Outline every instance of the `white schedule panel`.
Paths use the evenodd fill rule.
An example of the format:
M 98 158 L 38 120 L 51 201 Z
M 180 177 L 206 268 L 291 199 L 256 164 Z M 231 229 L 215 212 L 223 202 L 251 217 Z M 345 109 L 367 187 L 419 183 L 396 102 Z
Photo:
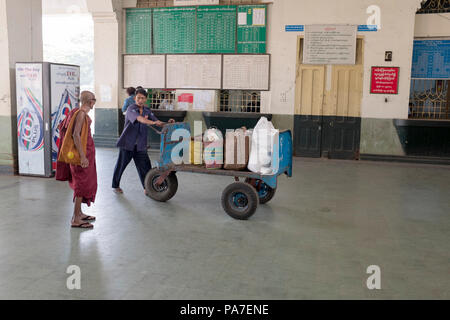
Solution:
M 356 56 L 357 25 L 305 25 L 305 41 L 303 59 L 303 64 L 317 64 L 346 65 L 354 65 Z
M 145 88 L 154 88 L 156 89 L 165 88 L 165 55 L 124 55 L 124 88 L 141 86 Z
M 257 90 L 265 91 L 269 89 L 270 61 L 270 55 L 223 55 L 224 62 L 223 73 L 224 71 L 223 83 L 223 89 Z
M 176 89 L 221 89 L 221 84 L 222 70 L 221 66 L 222 60 L 221 55 L 197 55 L 167 55 L 167 88 Z

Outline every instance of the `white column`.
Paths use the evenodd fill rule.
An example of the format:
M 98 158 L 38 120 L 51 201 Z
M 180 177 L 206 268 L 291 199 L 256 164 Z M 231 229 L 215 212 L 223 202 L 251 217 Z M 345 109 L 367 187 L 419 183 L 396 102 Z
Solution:
M 114 147 L 118 136 L 123 126 L 123 120 L 120 113 L 121 103 L 119 97 L 119 93 L 121 88 L 122 58 L 121 25 L 122 7 L 120 1 L 99 0 L 88 0 L 87 4 L 93 18 L 94 24 L 94 58 L 95 80 L 95 92 L 97 99 L 97 103 L 95 109 L 95 132 L 94 139 L 97 146 Z
M 118 97 L 119 73 L 120 68 L 119 49 L 119 28 L 116 12 L 110 12 L 108 13 L 92 13 L 94 24 L 94 55 L 95 77 L 95 89 L 97 97 L 97 108 L 117 109 L 119 104 Z
M 17 116 L 15 78 L 15 62 L 37 62 L 43 60 L 42 30 L 42 0 L 0 0 L 0 73 L 2 75 L 0 78 L 0 166 L 14 167 L 17 168 Z

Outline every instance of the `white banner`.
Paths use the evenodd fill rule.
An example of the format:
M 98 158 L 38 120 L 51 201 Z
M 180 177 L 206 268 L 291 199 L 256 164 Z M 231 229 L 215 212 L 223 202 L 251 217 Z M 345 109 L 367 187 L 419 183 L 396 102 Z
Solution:
M 19 173 L 29 175 L 45 175 L 44 152 L 44 130 L 43 109 L 42 100 L 43 102 L 42 64 L 36 64 L 26 63 L 20 64 L 16 64 L 16 81 L 17 103 L 17 126 Z
M 80 67 L 74 66 L 51 64 L 50 67 L 51 82 L 50 86 L 51 94 L 51 123 L 52 127 L 51 131 L 52 145 L 52 168 L 55 170 L 59 142 L 60 138 L 58 126 L 72 109 L 78 107 L 79 103 L 78 99 L 80 94 Z

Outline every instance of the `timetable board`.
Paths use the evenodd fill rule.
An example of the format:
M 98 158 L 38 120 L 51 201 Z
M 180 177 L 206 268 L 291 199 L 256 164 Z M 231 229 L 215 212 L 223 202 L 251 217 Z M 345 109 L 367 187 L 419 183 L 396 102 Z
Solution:
M 237 53 L 266 53 L 266 33 L 267 11 L 267 5 L 243 5 L 238 7 L 237 48 Z
M 236 53 L 236 32 L 237 16 L 236 14 L 237 6 L 201 6 L 197 8 L 197 29 L 196 52 L 199 53 Z
M 269 90 L 270 62 L 270 55 L 223 55 L 223 89 L 250 90 L 260 90 L 265 91 Z
M 450 79 L 450 40 L 415 40 L 414 42 L 412 68 L 412 78 L 433 79 Z
M 221 89 L 222 71 L 222 55 L 179 55 L 167 55 L 167 88 L 180 89 Z
M 131 9 L 126 9 L 126 53 L 131 54 L 152 54 L 152 9 L 143 8 Z
M 124 59 L 123 63 L 124 67 L 124 72 L 123 76 L 124 80 L 124 88 L 141 86 L 145 88 L 165 88 L 165 55 L 124 55 Z
M 196 7 L 173 7 L 169 8 L 159 8 L 153 9 L 153 39 L 154 53 L 156 54 L 171 53 L 195 53 L 196 20 Z

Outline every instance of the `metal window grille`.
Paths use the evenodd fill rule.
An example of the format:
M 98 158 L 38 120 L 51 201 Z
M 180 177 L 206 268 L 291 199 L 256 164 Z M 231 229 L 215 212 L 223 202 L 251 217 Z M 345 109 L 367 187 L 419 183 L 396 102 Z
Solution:
M 152 109 L 169 110 L 173 110 L 175 102 L 176 91 L 174 90 L 151 89 L 149 92 L 147 103 L 151 110 Z
M 450 0 L 424 0 L 421 5 L 421 9 L 419 9 L 417 13 L 419 14 L 438 13 L 443 13 L 450 12 Z
M 443 80 L 413 79 L 411 83 L 409 110 L 409 118 L 414 119 L 443 119 L 450 120 L 450 95 L 449 86 L 450 80 Z
M 174 6 L 174 1 L 172 0 L 138 0 L 137 3 L 137 7 L 140 8 L 165 7 L 170 7 Z M 253 4 L 257 4 L 261 3 L 261 0 L 220 0 L 219 4 L 222 5 L 238 5 Z
M 260 113 L 261 99 L 261 92 L 257 91 L 226 90 L 220 90 L 219 111 L 224 112 L 239 112 Z

